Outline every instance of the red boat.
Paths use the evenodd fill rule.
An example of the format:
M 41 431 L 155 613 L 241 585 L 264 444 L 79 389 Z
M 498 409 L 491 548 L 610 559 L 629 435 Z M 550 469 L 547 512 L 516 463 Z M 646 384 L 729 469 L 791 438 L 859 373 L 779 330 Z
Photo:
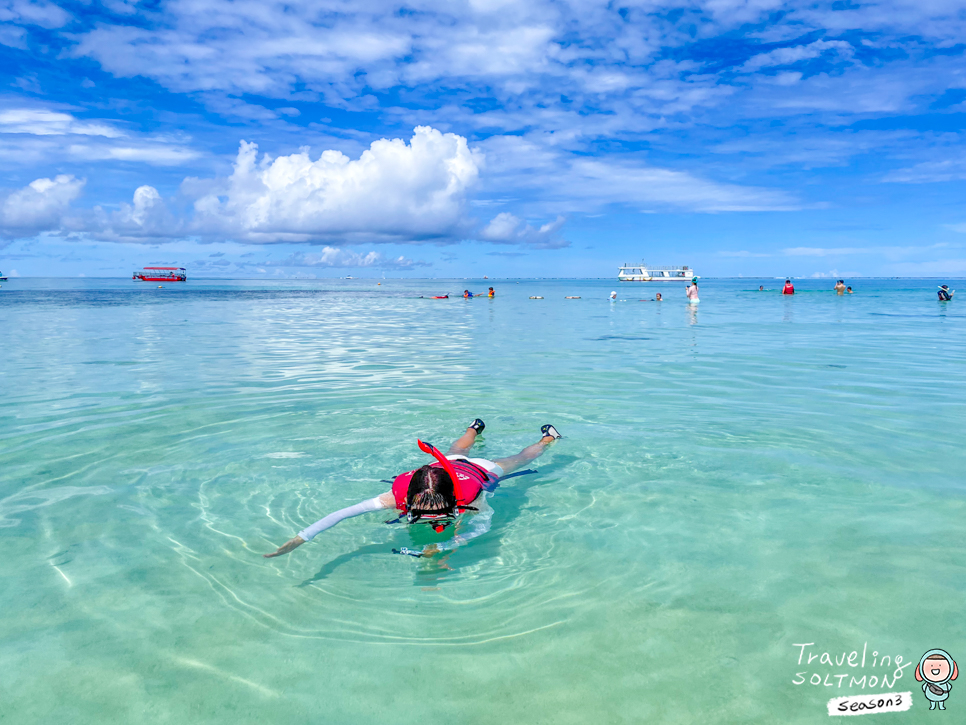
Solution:
M 144 267 L 142 271 L 134 273 L 131 279 L 154 282 L 163 282 L 186 281 L 186 269 L 179 267 Z

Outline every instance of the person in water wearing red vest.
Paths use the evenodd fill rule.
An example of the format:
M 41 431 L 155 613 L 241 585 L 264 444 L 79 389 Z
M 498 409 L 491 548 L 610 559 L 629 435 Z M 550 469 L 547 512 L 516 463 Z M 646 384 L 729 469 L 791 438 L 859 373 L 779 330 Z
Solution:
M 478 512 L 469 532 L 443 544 L 433 544 L 419 553 L 406 549 L 400 552 L 417 556 L 430 556 L 442 550 L 458 546 L 488 530 L 492 511 L 485 503 L 483 493 L 503 477 L 540 456 L 549 445 L 561 437 L 553 425 L 548 424 L 541 427 L 542 438 L 516 455 L 494 461 L 466 456 L 485 425 L 478 417 L 460 438 L 455 441 L 446 456 L 431 445 L 418 441 L 420 449 L 436 458 L 435 462 L 397 476 L 390 491 L 328 515 L 300 532 L 274 552 L 263 556 L 270 558 L 288 553 L 344 519 L 370 512 L 396 508 L 410 524 L 426 522 L 440 533 L 465 511 Z
M 786 278 L 782 292 L 783 295 L 794 295 L 794 287 L 790 280 Z

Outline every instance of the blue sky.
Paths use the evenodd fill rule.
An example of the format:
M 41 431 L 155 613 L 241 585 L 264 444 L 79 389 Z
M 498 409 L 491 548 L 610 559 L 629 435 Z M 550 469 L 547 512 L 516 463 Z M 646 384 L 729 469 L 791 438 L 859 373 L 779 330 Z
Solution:
M 0 270 L 19 276 L 120 276 L 148 263 L 181 264 L 195 277 L 470 276 L 614 276 L 620 262 L 688 263 L 705 276 L 966 276 L 966 152 L 962 144 L 966 107 L 966 8 L 949 0 L 798 2 L 751 0 L 592 2 L 492 0 L 435 2 L 221 0 L 62 2 L 0 0 Z

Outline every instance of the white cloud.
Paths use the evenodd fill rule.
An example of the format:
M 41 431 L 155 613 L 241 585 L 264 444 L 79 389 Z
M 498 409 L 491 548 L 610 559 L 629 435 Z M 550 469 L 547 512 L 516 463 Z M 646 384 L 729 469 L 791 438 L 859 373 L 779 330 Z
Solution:
M 956 181 L 966 179 L 966 157 L 958 154 L 953 157 L 940 160 L 923 162 L 907 168 L 895 170 L 885 175 L 883 181 L 893 183 L 903 183 L 914 184 Z
M 483 229 L 480 234 L 481 239 L 495 243 L 508 244 L 525 244 L 534 246 L 538 248 L 560 248 L 570 246 L 569 242 L 556 238 L 557 233 L 565 222 L 564 216 L 559 216 L 552 222 L 546 223 L 536 228 L 527 223 L 522 219 L 508 212 L 502 212 L 493 218 Z
M 781 211 L 801 208 L 801 203 L 793 196 L 783 191 L 709 180 L 690 172 L 649 165 L 640 155 L 624 154 L 619 157 L 591 158 L 570 154 L 555 145 L 555 140 L 547 135 L 534 134 L 526 137 L 508 136 L 492 137 L 481 144 L 487 155 L 487 176 L 483 187 L 495 194 L 526 198 L 528 207 L 534 215 L 567 215 L 577 212 L 598 212 L 611 204 L 626 205 L 642 210 L 715 212 L 738 211 Z
M 841 276 L 837 269 L 833 269 L 826 272 L 816 272 L 810 275 L 811 278 L 816 279 L 838 278 Z
M 53 3 L 42 0 L 1 0 L 0 5 L 0 22 L 11 22 L 23 25 L 34 25 L 49 29 L 58 28 L 66 24 L 71 19 L 71 15 Z
M 12 25 L 0 25 L 0 44 L 15 48 L 23 49 L 27 48 L 26 38 L 27 32 L 25 28 Z
M 578 188 L 585 190 L 584 199 L 599 204 L 622 203 L 667 209 L 682 209 L 701 212 L 714 212 L 787 210 L 800 208 L 800 204 L 785 192 L 706 180 L 684 171 L 582 158 L 572 163 L 570 176 L 567 180 L 571 193 L 576 197 Z
M 79 196 L 86 181 L 69 175 L 59 175 L 54 178 L 39 178 L 23 188 L 9 194 L 0 208 L 0 228 L 6 236 L 23 236 L 58 228 L 64 215 L 68 211 L 70 203 Z
M 20 108 L 0 111 L 0 133 L 9 133 L 28 134 L 41 136 L 69 134 L 115 138 L 125 135 L 103 122 L 88 122 L 80 121 L 70 114 L 42 109 Z
M 185 145 L 186 139 L 183 134 L 175 136 L 142 136 L 138 138 L 129 138 L 127 133 L 105 120 L 81 120 L 66 112 L 35 108 L 15 108 L 0 111 L 0 134 L 10 134 L 7 141 L 0 141 L 0 152 L 8 152 L 7 162 L 34 165 L 42 159 L 62 161 L 66 157 L 82 161 L 112 161 L 141 162 L 157 166 L 174 166 L 183 165 L 202 156 L 199 152 Z M 15 134 L 23 136 L 16 139 Z
M 84 160 L 111 160 L 133 162 L 142 162 L 157 166 L 179 166 L 198 158 L 201 154 L 196 150 L 180 145 L 169 145 L 162 143 L 141 142 L 136 144 L 125 145 L 103 144 L 72 144 L 67 147 L 67 153 L 76 158 Z
M 195 202 L 195 227 L 199 232 L 253 242 L 310 241 L 350 242 L 451 239 L 464 233 L 469 224 L 464 214 L 466 192 L 477 180 L 483 157 L 469 148 L 464 137 L 427 127 L 417 127 L 408 145 L 403 139 L 377 140 L 355 161 L 336 150 L 326 150 L 313 162 L 306 151 L 273 159 L 265 155 L 259 163 L 256 145 L 242 142 L 232 173 L 226 182 Z
M 318 253 L 294 253 L 285 259 L 260 263 L 265 266 L 288 267 L 356 268 L 382 268 L 401 269 L 428 266 L 432 266 L 424 262 L 417 261 L 401 256 L 394 258 L 387 258 L 379 252 L 373 251 L 366 253 L 353 252 L 345 249 L 326 246 Z
M 741 67 L 744 72 L 753 72 L 765 67 L 790 65 L 803 60 L 814 59 L 829 51 L 833 51 L 842 58 L 851 58 L 853 51 L 852 45 L 844 41 L 829 41 L 821 40 L 805 45 L 776 49 L 772 51 L 754 56 Z
M 108 213 L 99 207 L 94 208 L 93 217 L 86 225 L 85 237 L 103 241 L 156 243 L 178 238 L 183 236 L 184 222 L 173 217 L 157 189 L 148 185 L 142 185 L 135 190 L 131 203 L 122 204 L 118 210 Z
M 909 258 L 921 258 L 925 255 L 930 255 L 936 251 L 956 246 L 946 243 L 936 243 L 929 245 L 850 247 L 825 248 L 819 247 L 802 247 L 786 248 L 782 250 L 783 255 L 795 257 L 834 257 L 868 255 L 873 255 L 889 261 L 903 260 Z

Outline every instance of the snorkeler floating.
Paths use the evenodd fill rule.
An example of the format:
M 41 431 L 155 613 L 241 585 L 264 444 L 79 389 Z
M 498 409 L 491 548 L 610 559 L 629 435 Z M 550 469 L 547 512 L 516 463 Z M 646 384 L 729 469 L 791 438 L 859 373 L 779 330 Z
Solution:
M 477 436 L 486 426 L 478 417 L 460 438 L 454 442 L 445 457 L 437 448 L 418 440 L 419 449 L 435 457 L 436 462 L 396 476 L 389 492 L 332 513 L 303 530 L 299 534 L 265 557 L 270 558 L 288 553 L 344 519 L 379 510 L 395 508 L 401 512 L 396 521 L 405 520 L 408 524 L 429 523 L 437 533 L 441 533 L 465 512 L 472 511 L 478 514 L 466 534 L 456 536 L 447 543 L 430 545 L 420 552 L 406 549 L 393 552 L 415 556 L 430 556 L 443 550 L 454 548 L 487 531 L 492 513 L 486 505 L 483 492 L 492 489 L 498 480 L 540 456 L 548 445 L 562 437 L 550 423 L 541 427 L 541 440 L 513 456 L 492 461 L 486 459 L 466 457 Z M 489 515 L 481 512 L 485 506 Z

